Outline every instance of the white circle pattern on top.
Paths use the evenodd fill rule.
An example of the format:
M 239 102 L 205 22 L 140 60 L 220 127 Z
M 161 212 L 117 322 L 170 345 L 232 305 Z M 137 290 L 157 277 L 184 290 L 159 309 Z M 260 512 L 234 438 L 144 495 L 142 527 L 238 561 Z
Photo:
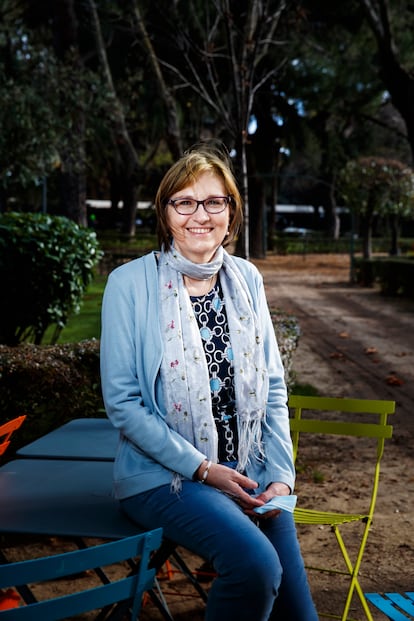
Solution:
M 199 327 L 210 378 L 210 385 L 213 414 L 218 434 L 218 456 L 220 462 L 233 462 L 237 460 L 237 425 L 234 380 L 233 353 L 230 340 L 227 318 L 223 296 L 219 281 L 214 286 L 207 294 L 200 296 L 190 296 L 193 309 Z

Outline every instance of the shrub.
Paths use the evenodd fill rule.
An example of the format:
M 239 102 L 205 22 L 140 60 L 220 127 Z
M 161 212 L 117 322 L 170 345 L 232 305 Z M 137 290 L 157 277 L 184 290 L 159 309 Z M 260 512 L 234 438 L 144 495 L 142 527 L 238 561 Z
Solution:
M 407 258 L 400 258 L 377 258 L 368 260 L 364 259 L 356 260 L 356 281 L 360 284 L 367 286 L 379 285 L 381 291 L 384 295 L 399 296 L 410 299 L 414 299 L 414 260 Z
M 276 309 L 271 309 L 271 315 L 274 328 L 285 372 L 285 379 L 287 384 L 288 392 L 290 392 L 294 384 L 293 359 L 293 355 L 298 345 L 300 333 L 300 328 L 296 318 Z
M 101 256 L 95 232 L 80 227 L 73 222 L 63 217 L 29 213 L 7 213 L 0 216 L 0 275 L 2 287 L 3 302 L 0 315 L 0 344 L 15 345 L 24 341 L 40 343 L 48 326 L 56 323 L 54 342 L 65 325 L 69 314 L 78 312 L 80 303 L 85 290 L 92 278 L 94 268 Z
M 97 417 L 103 406 L 100 385 L 99 362 L 99 341 L 91 340 L 72 344 L 44 346 L 37 346 L 33 344 L 22 344 L 14 347 L 0 346 L 0 424 L 22 414 L 27 414 L 27 419 L 18 432 L 16 441 L 21 446 L 74 418 Z

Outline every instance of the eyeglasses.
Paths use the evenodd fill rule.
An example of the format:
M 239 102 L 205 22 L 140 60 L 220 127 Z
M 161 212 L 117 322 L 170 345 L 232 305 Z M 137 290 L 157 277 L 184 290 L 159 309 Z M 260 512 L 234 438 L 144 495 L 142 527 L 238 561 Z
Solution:
M 223 212 L 231 200 L 232 196 L 228 196 L 213 196 L 200 201 L 195 199 L 186 197 L 174 199 L 171 199 L 166 203 L 171 205 L 176 211 L 178 213 L 182 215 L 191 215 L 195 213 L 200 205 L 202 205 L 205 211 L 210 214 L 217 214 Z

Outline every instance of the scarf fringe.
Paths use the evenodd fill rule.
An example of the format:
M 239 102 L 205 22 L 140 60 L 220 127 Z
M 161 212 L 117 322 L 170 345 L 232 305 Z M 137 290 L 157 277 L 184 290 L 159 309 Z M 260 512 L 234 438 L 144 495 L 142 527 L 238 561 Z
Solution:
M 174 473 L 173 476 L 171 483 L 170 488 L 171 493 L 179 494 L 182 490 L 182 477 L 179 473 Z
M 265 457 L 264 446 L 262 440 L 262 426 L 263 414 L 259 414 L 252 419 L 244 416 L 240 422 L 239 427 L 238 464 L 237 470 L 243 472 L 250 463 L 253 456 L 260 461 L 264 461 Z

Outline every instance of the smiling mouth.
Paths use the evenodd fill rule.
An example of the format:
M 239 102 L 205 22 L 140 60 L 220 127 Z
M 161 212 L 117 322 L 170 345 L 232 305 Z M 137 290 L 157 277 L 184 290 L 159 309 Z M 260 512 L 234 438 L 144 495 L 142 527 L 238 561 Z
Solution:
M 187 230 L 191 233 L 198 234 L 205 234 L 211 232 L 213 229 L 209 227 L 210 228 L 190 228 Z

